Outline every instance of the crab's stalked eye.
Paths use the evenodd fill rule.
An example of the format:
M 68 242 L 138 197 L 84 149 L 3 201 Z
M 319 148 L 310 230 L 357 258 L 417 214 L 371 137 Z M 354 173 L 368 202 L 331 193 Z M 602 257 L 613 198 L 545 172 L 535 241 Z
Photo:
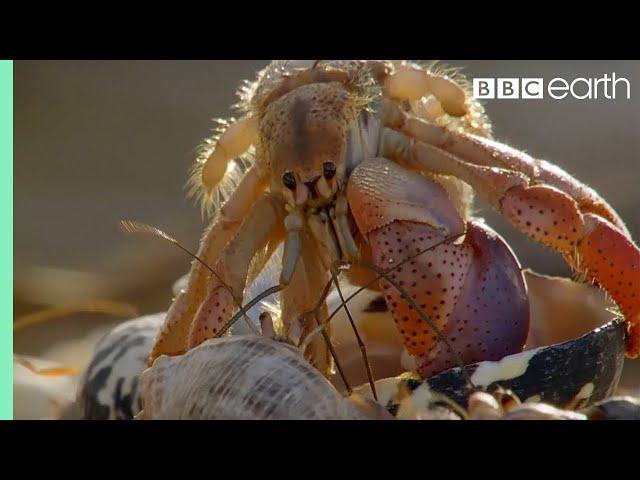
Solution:
M 283 176 L 283 183 L 285 186 L 291 190 L 295 190 L 296 186 L 296 180 L 294 174 L 291 172 L 286 172 Z
M 323 165 L 323 171 L 324 177 L 328 180 L 332 179 L 335 176 L 336 172 L 336 167 L 334 163 L 332 162 L 325 162 Z

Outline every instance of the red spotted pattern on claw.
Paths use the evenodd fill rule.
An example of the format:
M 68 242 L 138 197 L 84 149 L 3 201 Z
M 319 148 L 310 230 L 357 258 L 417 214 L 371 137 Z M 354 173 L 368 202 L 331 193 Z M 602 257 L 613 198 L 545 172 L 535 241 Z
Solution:
M 445 335 L 465 364 L 485 360 L 496 360 L 504 356 L 521 350 L 526 339 L 529 315 L 525 284 L 517 260 L 499 237 L 486 227 L 469 223 L 467 237 L 462 244 L 443 244 L 410 260 L 389 274 L 408 293 L 422 310 Z M 421 317 L 392 284 L 382 280 L 381 284 L 387 304 L 402 335 L 405 347 L 417 360 L 420 375 L 427 377 L 457 365 L 454 356 L 432 328 Z M 445 236 L 427 225 L 397 221 L 370 234 L 374 262 L 381 268 L 389 268 L 443 240 Z
M 488 226 L 477 223 L 468 223 L 465 243 L 473 249 L 473 259 L 455 309 L 445 331 L 447 338 L 454 338 L 454 346 L 463 350 L 462 358 L 467 363 L 489 360 L 498 360 L 506 356 L 522 351 L 529 329 L 529 304 L 526 285 L 519 262 L 504 240 Z M 446 345 L 440 343 L 429 359 L 429 367 L 435 372 L 447 366 L 442 361 L 451 355 Z
M 439 329 L 443 329 L 454 307 L 465 280 L 473 252 L 467 245 L 441 245 L 409 262 L 390 273 L 391 277 L 408 292 Z M 442 234 L 425 225 L 406 222 L 394 222 L 388 226 L 375 231 L 371 236 L 375 263 L 383 268 L 389 268 L 445 238 Z M 436 345 L 438 341 L 436 334 L 422 319 L 413 308 L 390 283 L 382 281 L 381 285 L 389 308 L 403 337 L 406 348 L 413 356 L 426 356 Z

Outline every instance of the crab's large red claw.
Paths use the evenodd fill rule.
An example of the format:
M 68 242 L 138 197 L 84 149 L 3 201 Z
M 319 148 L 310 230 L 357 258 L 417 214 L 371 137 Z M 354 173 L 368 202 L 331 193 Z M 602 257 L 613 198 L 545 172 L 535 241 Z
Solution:
M 416 360 L 421 376 L 428 377 L 448 368 L 458 366 L 458 359 L 465 364 L 486 360 L 497 360 L 507 355 L 521 351 L 526 341 L 529 323 L 529 309 L 525 283 L 520 267 L 513 253 L 499 236 L 483 224 L 470 222 L 465 225 L 451 203 L 443 187 L 421 175 L 411 172 L 383 159 L 372 159 L 358 166 L 351 176 L 348 191 L 350 206 L 360 231 L 367 235 L 371 250 L 372 260 L 379 268 L 386 269 L 405 263 L 388 273 L 395 284 L 385 281 L 381 282 L 387 304 L 402 336 L 406 349 Z M 398 286 L 410 295 L 419 309 L 428 316 L 429 322 L 402 296 Z M 441 243 L 453 233 L 466 231 L 462 239 Z M 447 338 L 444 343 L 429 321 Z
M 450 350 L 451 346 L 464 364 L 487 360 L 497 360 L 522 350 L 528 333 L 529 311 L 525 284 L 518 262 L 504 242 L 497 234 L 484 225 L 469 223 L 463 244 L 443 244 L 423 254 L 392 272 L 391 277 L 406 290 L 447 339 L 448 346 L 389 282 L 382 282 L 385 298 L 402 335 L 406 349 L 415 357 L 421 377 L 429 377 L 445 369 L 457 366 L 457 356 Z M 396 222 L 370 233 L 374 261 L 379 267 L 387 268 L 404 260 L 444 238 L 428 226 L 406 222 Z

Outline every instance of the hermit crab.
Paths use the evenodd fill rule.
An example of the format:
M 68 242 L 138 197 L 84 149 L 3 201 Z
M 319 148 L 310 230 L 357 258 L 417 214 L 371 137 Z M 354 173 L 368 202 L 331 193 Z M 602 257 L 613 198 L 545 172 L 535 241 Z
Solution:
M 640 252 L 618 214 L 594 191 L 552 163 L 532 157 L 493 139 L 489 120 L 460 75 L 435 64 L 421 65 L 404 61 L 274 61 L 240 90 L 240 119 L 225 123 L 218 136 L 206 142 L 192 172 L 192 192 L 200 197 L 204 209 L 216 213 L 204 235 L 184 289 L 177 294 L 163 322 L 149 358 L 149 366 L 162 355 L 180 356 L 210 339 L 223 336 L 234 321 L 245 315 L 256 299 L 246 304 L 246 289 L 264 269 L 273 266 L 273 253 L 283 244 L 279 282 L 261 296 L 279 291 L 281 334 L 288 343 L 304 348 L 305 358 L 325 376 L 340 368 L 330 340 L 326 296 L 344 274 L 353 285 L 380 291 L 419 376 L 427 380 L 452 367 L 497 360 L 522 351 L 529 332 L 529 306 L 525 279 L 515 254 L 498 234 L 470 213 L 474 194 L 484 199 L 526 235 L 561 254 L 575 271 L 610 294 L 625 320 L 626 355 L 633 359 L 640 354 Z M 356 337 L 366 365 L 366 345 Z

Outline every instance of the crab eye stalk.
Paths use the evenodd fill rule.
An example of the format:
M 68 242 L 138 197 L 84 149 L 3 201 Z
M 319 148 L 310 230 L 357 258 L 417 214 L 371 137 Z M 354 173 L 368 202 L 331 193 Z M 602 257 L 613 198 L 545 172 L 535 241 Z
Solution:
M 296 180 L 294 174 L 291 172 L 287 172 L 282 176 L 284 186 L 290 189 L 291 190 L 295 190 L 296 186 Z
M 323 165 L 323 171 L 324 177 L 328 180 L 332 179 L 335 176 L 336 172 L 336 167 L 334 163 L 332 162 L 325 162 Z

